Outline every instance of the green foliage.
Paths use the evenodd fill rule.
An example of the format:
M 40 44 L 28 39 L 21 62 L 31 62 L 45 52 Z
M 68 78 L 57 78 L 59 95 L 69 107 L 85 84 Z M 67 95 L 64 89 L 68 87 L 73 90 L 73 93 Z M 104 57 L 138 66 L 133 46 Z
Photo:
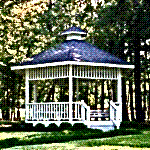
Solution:
M 62 130 L 71 130 L 72 129 L 72 125 L 70 123 L 66 122 L 62 122 L 59 127 L 61 131 Z
M 75 123 L 73 126 L 73 130 L 76 131 L 82 131 L 88 128 L 87 127 L 85 124 L 81 123 Z
M 149 130 L 150 128 L 150 122 L 148 121 L 149 122 L 144 122 L 130 121 L 125 121 L 121 122 L 121 127 L 120 125 L 121 129 L 132 129 L 130 128 L 135 129 L 141 129 L 139 130 L 145 129 Z
M 39 123 L 35 126 L 35 130 L 38 131 L 44 131 L 45 129 L 45 125 L 41 123 Z
M 59 127 L 54 123 L 50 123 L 52 124 L 49 124 L 48 128 L 47 126 L 47 131 L 58 131 L 59 129 Z
M 85 7 L 82 11 L 81 7 L 83 8 L 78 0 L 70 1 L 72 0 L 68 0 L 64 1 L 60 0 L 54 3 L 48 10 L 45 9 L 44 13 L 38 13 L 35 10 L 35 15 L 31 15 L 31 11 L 24 15 L 24 19 L 17 14 L 13 14 L 12 11 L 15 5 L 19 6 L 20 2 L 8 1 L 4 1 L 0 3 L 0 37 L 1 35 L 0 44 L 0 61 L 7 65 L 7 67 L 1 68 L 4 75 L 5 76 L 2 81 L 2 86 L 0 90 L 0 94 L 2 109 L 9 111 L 10 106 L 13 108 L 17 106 L 17 101 L 20 97 L 24 100 L 24 91 L 19 89 L 25 85 L 22 83 L 23 79 L 22 78 L 20 84 L 17 79 L 18 77 L 11 74 L 15 74 L 10 70 L 10 66 L 13 65 L 10 61 L 21 62 L 25 58 L 30 57 L 37 53 L 55 45 L 65 40 L 59 36 L 61 32 L 74 24 L 81 26 L 85 24 L 84 28 L 88 29 L 92 26 L 92 32 L 88 34 L 87 41 L 93 43 L 100 48 L 112 53 L 126 60 L 131 57 L 132 53 L 143 47 L 137 46 L 136 37 L 140 42 L 141 40 L 145 43 L 146 39 L 149 39 L 149 28 L 150 24 L 149 17 L 149 10 L 147 1 L 142 1 L 140 5 L 135 5 L 133 1 L 126 0 L 122 1 L 118 0 L 110 5 L 105 5 L 105 7 L 99 5 L 96 9 L 91 5 L 90 1 L 84 2 Z M 40 91 L 38 97 L 38 102 L 42 102 L 45 96 L 49 91 L 44 90 L 46 89 L 44 84 L 42 84 L 43 87 Z M 142 67 L 141 72 L 149 73 L 147 63 L 150 61 L 146 58 L 141 65 Z M 140 61 L 132 57 L 133 63 Z M 84 98 L 82 93 L 79 98 L 81 99 Z M 79 89 L 84 92 L 85 88 Z M 17 23 L 14 18 L 18 19 Z M 49 96 L 46 101 L 50 100 Z M 31 26 L 27 26 L 28 22 Z M 125 47 L 125 43 L 129 44 Z M 44 36 L 45 40 L 44 41 L 42 37 Z M 111 1 L 107 0 L 106 3 Z M 7 103 L 5 100 L 8 99 Z M 12 100 L 10 103 L 10 98 Z M 149 48 L 143 49 L 145 50 Z

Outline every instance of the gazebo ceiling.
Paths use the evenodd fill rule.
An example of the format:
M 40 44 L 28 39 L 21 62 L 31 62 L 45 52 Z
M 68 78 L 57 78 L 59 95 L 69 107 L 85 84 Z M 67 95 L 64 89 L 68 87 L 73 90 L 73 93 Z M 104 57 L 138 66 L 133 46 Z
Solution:
M 44 51 L 32 57 L 31 56 L 31 61 L 22 62 L 20 65 L 29 65 L 42 64 L 55 62 L 70 61 L 86 62 L 101 63 L 117 64 L 124 65 L 130 65 L 129 63 L 115 56 L 90 44 L 85 41 L 79 40 L 67 40 L 65 41 L 59 45 L 56 46 L 56 48 L 52 48 Z

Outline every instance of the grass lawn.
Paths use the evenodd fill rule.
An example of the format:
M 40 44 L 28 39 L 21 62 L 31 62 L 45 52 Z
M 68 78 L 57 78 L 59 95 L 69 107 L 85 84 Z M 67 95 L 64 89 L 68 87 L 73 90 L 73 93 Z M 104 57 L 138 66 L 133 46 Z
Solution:
M 45 132 L 1 132 L 0 134 L 1 138 L 4 134 L 7 135 L 11 135 L 6 137 L 6 139 L 1 140 L 0 143 L 0 148 L 21 149 L 46 149 L 62 149 L 60 150 L 67 149 L 80 149 L 84 147 L 90 147 L 94 147 L 94 149 L 101 147 L 101 150 L 104 149 L 108 149 L 105 147 L 101 145 L 117 146 L 129 146 L 124 149 L 128 149 L 130 146 L 132 150 L 134 146 L 135 147 L 140 147 L 145 149 L 150 148 L 150 131 L 143 130 L 138 134 L 137 130 L 134 134 L 133 130 L 125 130 L 111 131 L 107 133 L 99 132 L 99 134 L 97 130 L 87 131 L 75 131 L 63 130 L 65 131 Z M 114 148 L 111 148 L 114 150 L 121 149 L 118 147 Z M 128 135 L 131 133 L 133 135 Z M 116 135 L 114 134 L 118 135 L 120 136 L 114 136 Z M 121 134 L 121 132 L 125 132 Z M 25 146 L 20 146 L 23 145 Z

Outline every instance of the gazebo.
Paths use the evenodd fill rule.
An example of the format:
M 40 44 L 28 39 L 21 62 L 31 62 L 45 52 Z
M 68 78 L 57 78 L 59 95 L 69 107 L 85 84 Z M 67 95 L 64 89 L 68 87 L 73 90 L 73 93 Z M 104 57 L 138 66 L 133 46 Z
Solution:
M 25 118 L 25 122 L 29 123 L 33 123 L 34 126 L 39 123 L 41 123 L 47 126 L 52 123 L 59 125 L 63 122 L 68 122 L 72 124 L 77 123 L 83 123 L 89 127 L 87 128 L 97 128 L 103 130 L 103 131 L 112 130 L 116 127 L 118 129 L 122 120 L 122 86 L 121 82 L 122 72 L 127 71 L 135 66 L 105 51 L 100 49 L 85 41 L 84 38 L 87 34 L 87 32 L 78 27 L 72 26 L 72 27 L 61 33 L 61 35 L 66 37 L 66 40 L 62 43 L 53 48 L 48 49 L 30 58 L 30 60 L 21 63 L 10 68 L 14 70 L 25 74 L 25 107 L 26 111 Z M 111 95 L 104 104 L 104 100 L 102 100 L 101 95 L 99 91 L 101 81 L 109 81 L 115 83 L 109 90 Z M 94 91 L 94 97 L 91 93 L 91 91 Z

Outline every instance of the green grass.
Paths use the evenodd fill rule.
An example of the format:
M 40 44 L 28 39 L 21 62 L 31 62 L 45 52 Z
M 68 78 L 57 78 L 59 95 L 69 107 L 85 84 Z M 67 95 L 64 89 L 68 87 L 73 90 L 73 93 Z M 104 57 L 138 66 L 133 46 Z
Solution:
M 96 146 L 107 145 L 122 146 L 139 147 L 145 147 L 150 148 L 150 132 L 146 133 L 147 134 L 134 135 L 118 136 L 109 138 L 101 139 L 93 139 L 85 140 L 77 141 L 75 142 L 78 147 L 83 147 L 81 146 L 90 147 Z
M 0 148 L 7 148 L 16 146 L 27 145 L 45 144 L 54 143 L 59 143 L 70 142 L 70 141 L 74 142 L 80 146 L 91 146 L 110 145 L 126 145 L 139 147 L 150 147 L 150 144 L 146 144 L 150 137 L 150 132 L 144 132 L 147 134 L 142 133 L 137 130 L 116 130 L 107 132 L 103 132 L 99 130 L 94 130 L 84 129 L 86 130 L 78 131 L 73 131 L 69 130 L 50 132 L 37 132 L 37 134 L 30 135 L 26 135 L 26 136 L 22 138 L 16 137 L 10 138 L 3 140 L 0 141 Z M 112 137 L 112 138 L 105 140 L 98 140 L 96 139 L 104 138 L 106 137 Z M 135 141 L 142 141 L 141 143 L 139 142 L 134 142 L 134 140 L 132 140 L 129 145 L 129 141 L 134 137 Z M 133 135 L 131 136 L 114 137 L 112 136 L 117 136 L 120 135 Z M 143 141 L 141 140 L 142 138 L 143 135 Z M 124 138 L 128 138 L 126 139 L 124 140 Z

